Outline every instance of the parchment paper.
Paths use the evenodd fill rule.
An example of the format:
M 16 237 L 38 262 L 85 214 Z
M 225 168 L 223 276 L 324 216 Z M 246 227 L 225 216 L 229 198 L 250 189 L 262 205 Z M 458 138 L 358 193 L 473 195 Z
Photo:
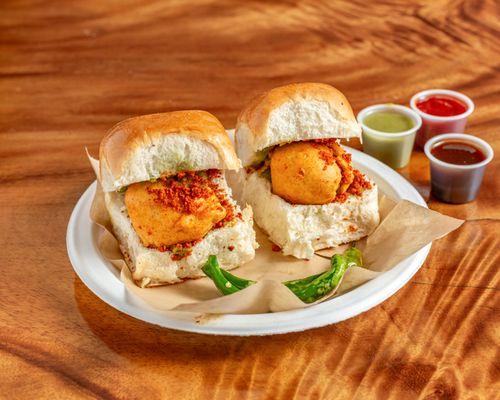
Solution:
M 103 257 L 121 270 L 121 278 L 127 289 L 145 301 L 154 308 L 163 311 L 171 310 L 193 312 L 205 314 L 248 314 L 283 311 L 307 307 L 314 304 L 305 304 L 299 299 L 285 286 L 280 282 L 309 276 L 329 269 L 329 257 L 335 253 L 344 251 L 345 246 L 320 251 L 310 260 L 300 260 L 272 251 L 270 241 L 256 226 L 257 240 L 260 245 L 254 260 L 232 271 L 235 275 L 259 282 L 230 296 L 222 296 L 209 278 L 203 278 L 188 280 L 182 283 L 152 288 L 139 288 L 134 282 L 113 235 L 109 216 L 104 205 L 103 193 L 98 180 L 97 188 L 89 216 L 100 228 L 97 243 Z M 372 279 L 395 266 L 401 261 L 434 240 L 443 236 L 459 227 L 464 221 L 443 215 L 405 200 L 397 203 L 382 195 L 379 201 L 381 222 L 372 234 L 356 244 L 362 251 L 364 259 L 364 268 L 356 267 L 350 268 L 335 291 L 317 302 L 325 301 L 333 296 L 342 294 Z M 98 160 L 88 157 L 98 178 Z

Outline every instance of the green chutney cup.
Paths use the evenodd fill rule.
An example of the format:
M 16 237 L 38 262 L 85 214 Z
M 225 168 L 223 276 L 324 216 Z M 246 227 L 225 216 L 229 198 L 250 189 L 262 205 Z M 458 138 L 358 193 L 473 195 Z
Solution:
M 358 113 L 357 119 L 362 128 L 362 137 L 363 151 L 379 160 L 394 169 L 405 167 L 409 162 L 414 144 L 416 133 L 422 124 L 422 119 L 416 112 L 409 108 L 401 105 L 393 104 L 381 104 L 366 107 Z M 373 115 L 377 113 L 384 117 L 390 118 L 390 115 L 393 114 L 400 119 L 402 115 L 408 119 L 410 128 L 402 131 L 395 131 L 392 129 L 381 130 L 391 126 L 390 121 L 382 121 L 380 130 L 374 129 L 366 124 L 365 121 L 370 116 L 369 120 L 373 120 Z

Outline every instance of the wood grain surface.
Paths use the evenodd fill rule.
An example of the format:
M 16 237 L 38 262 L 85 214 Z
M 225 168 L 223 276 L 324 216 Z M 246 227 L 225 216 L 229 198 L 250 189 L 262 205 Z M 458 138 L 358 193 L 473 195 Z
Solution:
M 500 9 L 495 0 L 450 1 L 251 1 L 107 1 L 3 0 L 0 4 L 0 284 L 0 398 L 17 399 L 99 398 L 112 399 L 261 399 L 494 399 L 500 391 L 499 257 L 500 239 L 499 175 L 500 133 Z M 95 297 L 74 274 L 66 254 L 65 229 L 74 204 L 94 178 L 82 150 L 87 146 L 94 154 L 105 131 L 125 117 L 177 109 L 200 108 L 216 114 L 228 128 L 233 128 L 238 111 L 252 94 L 278 85 L 298 81 L 320 81 L 333 84 L 344 92 L 356 111 L 375 102 L 407 103 L 412 94 L 426 88 L 442 87 L 462 91 L 474 99 L 477 107 L 466 130 L 490 142 L 498 154 L 487 171 L 479 198 L 470 204 L 450 206 L 429 198 L 430 208 L 468 220 L 459 230 L 434 243 L 430 256 L 416 276 L 393 297 L 362 315 L 338 324 L 301 333 L 253 338 L 214 337 L 183 333 L 155 327 L 121 314 Z M 415 151 L 410 166 L 401 171 L 428 199 L 429 187 L 428 163 L 422 153 Z

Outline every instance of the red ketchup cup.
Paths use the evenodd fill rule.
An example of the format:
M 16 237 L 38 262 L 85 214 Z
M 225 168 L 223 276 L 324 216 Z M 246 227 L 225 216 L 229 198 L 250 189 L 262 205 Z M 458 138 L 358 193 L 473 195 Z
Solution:
M 468 116 L 474 111 L 474 104 L 470 98 L 461 93 L 455 91 L 442 89 L 432 89 L 423 91 L 416 94 L 410 99 L 410 107 L 422 117 L 422 125 L 416 135 L 415 144 L 422 149 L 423 149 L 427 141 L 438 134 L 454 132 L 459 134 L 464 132 Z

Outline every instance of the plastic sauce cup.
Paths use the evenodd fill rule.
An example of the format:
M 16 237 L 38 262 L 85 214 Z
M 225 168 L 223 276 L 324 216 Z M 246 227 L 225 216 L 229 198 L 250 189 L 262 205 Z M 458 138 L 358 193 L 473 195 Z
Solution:
M 468 116 L 474 111 L 475 106 L 471 99 L 465 95 L 455 91 L 443 89 L 433 89 L 420 92 L 414 95 L 410 101 L 410 106 L 415 112 L 419 114 L 423 121 L 422 126 L 417 133 L 415 144 L 423 149 L 427 141 L 431 138 L 439 134 L 452 132 L 463 133 L 466 125 Z M 417 102 L 424 99 L 438 95 L 446 96 L 457 99 L 465 104 L 467 108 L 465 112 L 461 114 L 452 116 L 438 116 L 429 114 L 422 111 L 417 107 Z
M 421 127 L 422 121 L 419 115 L 409 108 L 401 105 L 391 104 L 375 105 L 365 108 L 358 113 L 357 119 L 362 128 L 362 135 L 363 151 L 368 154 L 378 159 L 393 168 L 401 168 L 407 165 L 409 162 L 414 143 L 416 132 Z M 364 120 L 367 116 L 377 112 L 391 112 L 403 114 L 413 122 L 413 127 L 405 131 L 395 133 L 391 133 L 375 130 L 365 125 Z
M 448 203 L 459 204 L 469 202 L 475 199 L 477 195 L 483 179 L 484 171 L 487 165 L 493 158 L 493 150 L 489 144 L 483 140 L 471 135 L 459 133 L 450 133 L 436 136 L 427 141 L 424 148 L 424 152 L 430 161 L 431 175 L 431 190 L 433 195 L 440 200 Z M 485 156 L 484 160 L 475 164 L 465 165 L 458 165 L 445 162 L 436 158 L 431 152 L 434 146 L 446 140 L 450 139 L 468 143 L 480 149 Z

